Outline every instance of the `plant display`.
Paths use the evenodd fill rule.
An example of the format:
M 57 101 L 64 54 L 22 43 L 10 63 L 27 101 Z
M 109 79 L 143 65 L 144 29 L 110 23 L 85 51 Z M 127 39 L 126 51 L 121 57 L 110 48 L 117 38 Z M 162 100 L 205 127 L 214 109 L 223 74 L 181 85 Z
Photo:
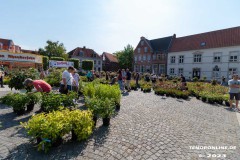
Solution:
M 27 111 L 32 111 L 34 107 L 34 105 L 40 102 L 41 98 L 41 93 L 37 93 L 39 92 L 35 93 L 27 93 L 27 98 L 28 102 L 27 107 Z
M 115 108 L 115 104 L 113 99 L 105 98 L 107 99 L 104 99 L 100 100 L 99 111 L 99 115 L 103 118 L 109 118 L 114 114 Z
M 132 90 L 137 90 L 137 86 L 135 81 L 133 80 L 130 81 L 130 86 Z
M 45 81 L 51 85 L 52 86 L 60 87 L 58 86 L 60 86 L 60 82 L 62 79 L 62 74 L 63 70 L 61 69 L 51 69 L 51 73 L 45 78 Z
M 91 135 L 92 131 L 92 114 L 88 111 L 83 111 L 77 110 L 71 111 L 67 109 L 66 110 L 58 111 L 53 112 L 46 114 L 43 113 L 32 116 L 32 117 L 28 122 L 22 123 L 22 125 L 27 131 L 28 135 L 32 136 L 35 139 L 40 139 L 39 143 L 38 144 L 38 150 L 44 150 L 46 153 L 50 148 L 58 143 L 60 144 L 64 135 L 69 134 L 72 130 L 79 140 L 83 140 L 86 139 Z
M 39 78 L 39 74 L 37 70 L 33 68 L 31 68 L 25 71 L 20 71 L 12 72 L 10 75 L 9 87 L 10 88 L 12 89 L 13 88 L 17 90 L 24 89 L 25 87 L 23 84 L 23 83 L 26 78 L 37 79 Z M 34 88 L 32 87 L 27 87 L 27 91 L 30 91 Z

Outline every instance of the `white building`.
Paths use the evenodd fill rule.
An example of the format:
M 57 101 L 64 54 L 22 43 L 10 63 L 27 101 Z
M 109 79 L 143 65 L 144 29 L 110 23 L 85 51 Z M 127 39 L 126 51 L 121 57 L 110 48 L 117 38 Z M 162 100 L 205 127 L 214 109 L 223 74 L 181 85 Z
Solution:
M 227 79 L 231 77 L 231 75 L 236 73 L 240 75 L 240 27 L 226 29 L 210 32 L 182 37 L 174 39 L 172 46 L 168 55 L 167 73 L 171 76 L 177 76 L 183 74 L 187 79 L 195 77 L 201 78 L 205 77 L 209 80 L 215 79 L 220 80 L 222 76 L 226 77 Z
M 102 71 L 102 57 L 98 54 L 92 49 L 89 49 L 84 46 L 83 48 L 78 47 L 74 49 L 68 53 L 71 58 L 76 58 L 80 60 L 80 71 L 82 67 L 82 61 L 87 60 L 92 60 L 94 63 L 94 71 Z

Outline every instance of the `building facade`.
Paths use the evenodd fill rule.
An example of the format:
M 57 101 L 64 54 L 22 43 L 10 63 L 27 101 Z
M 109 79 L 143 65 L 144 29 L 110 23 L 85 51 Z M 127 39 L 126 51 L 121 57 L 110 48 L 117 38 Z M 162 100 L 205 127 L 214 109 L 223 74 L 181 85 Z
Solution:
M 162 74 L 166 74 L 167 70 L 167 55 L 173 39 L 175 35 L 167 37 L 151 40 L 149 40 L 144 37 L 140 37 L 140 41 L 134 51 L 134 71 L 139 72 L 148 72 L 153 73 L 158 75 Z
M 78 47 L 74 49 L 68 53 L 71 58 L 76 58 L 80 60 L 80 70 L 81 72 L 82 65 L 82 61 L 87 60 L 92 60 L 94 63 L 94 71 L 102 71 L 102 57 L 93 50 L 91 49 L 89 49 L 84 46 L 85 47 L 79 48 L 81 47 Z
M 8 39 L 1 39 L 0 37 L 0 65 L 3 65 L 6 70 L 19 69 L 34 68 L 41 69 L 42 67 L 42 56 L 38 55 L 38 52 L 34 51 L 21 49 L 21 47 L 17 45 L 15 45 L 13 41 Z
M 116 70 L 120 69 L 117 57 L 115 55 L 105 52 L 103 52 L 102 57 L 103 62 L 102 67 L 103 67 L 103 71 L 118 71 Z
M 221 80 L 222 76 L 226 77 L 227 79 L 231 78 L 232 74 L 240 74 L 240 27 L 236 27 L 232 28 L 199 34 L 176 38 L 173 41 L 173 43 L 169 53 L 168 54 L 168 75 L 173 76 L 178 76 L 182 73 L 187 79 L 191 79 L 194 77 L 201 78 L 206 77 L 208 81 L 214 79 Z

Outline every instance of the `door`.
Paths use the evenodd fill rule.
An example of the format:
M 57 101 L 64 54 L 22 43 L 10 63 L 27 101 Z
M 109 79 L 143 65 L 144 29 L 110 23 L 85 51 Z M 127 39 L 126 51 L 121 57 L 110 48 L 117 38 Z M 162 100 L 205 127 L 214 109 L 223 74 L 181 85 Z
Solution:
M 192 78 L 197 77 L 199 80 L 200 78 L 201 72 L 200 68 L 193 68 L 192 77 Z

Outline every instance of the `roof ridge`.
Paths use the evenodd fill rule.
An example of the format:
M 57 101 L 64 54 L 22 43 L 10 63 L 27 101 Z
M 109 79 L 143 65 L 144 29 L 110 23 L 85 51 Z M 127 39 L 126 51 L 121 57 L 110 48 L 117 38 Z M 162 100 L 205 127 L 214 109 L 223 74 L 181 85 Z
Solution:
M 181 38 L 189 37 L 203 34 L 215 33 L 216 32 L 229 30 L 233 29 L 240 28 L 240 26 L 238 26 L 236 27 L 229 28 L 223 29 L 222 29 L 211 31 L 199 33 L 186 36 L 178 37 L 176 37 L 176 39 Z

